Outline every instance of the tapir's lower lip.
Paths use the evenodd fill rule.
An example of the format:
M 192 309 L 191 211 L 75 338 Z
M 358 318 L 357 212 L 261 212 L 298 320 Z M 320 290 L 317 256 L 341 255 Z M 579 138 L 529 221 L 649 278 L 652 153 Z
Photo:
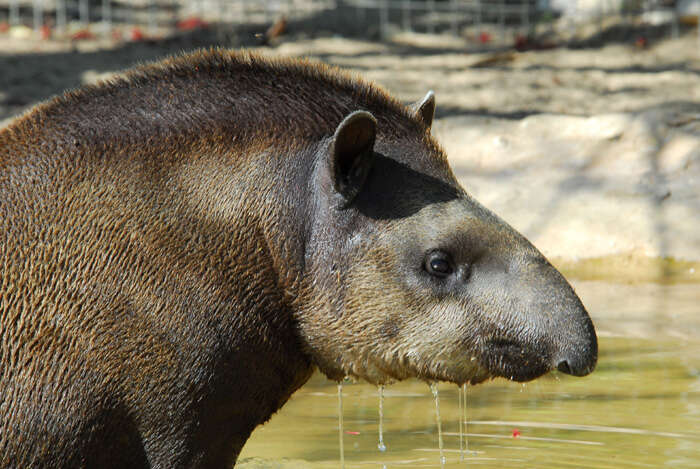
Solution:
M 481 359 L 482 365 L 494 376 L 502 377 L 513 381 L 524 382 L 533 380 L 553 370 L 547 353 L 542 350 L 534 349 L 511 339 L 500 337 L 496 337 L 485 342 Z

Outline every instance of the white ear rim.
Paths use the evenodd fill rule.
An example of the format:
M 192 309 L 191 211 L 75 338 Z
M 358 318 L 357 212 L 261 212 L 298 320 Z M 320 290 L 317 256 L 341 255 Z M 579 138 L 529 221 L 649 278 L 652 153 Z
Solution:
M 435 98 L 435 94 L 433 90 L 429 90 L 426 94 L 423 99 L 413 104 L 412 108 L 417 117 L 422 120 L 426 127 L 430 130 L 434 117 L 436 105 Z

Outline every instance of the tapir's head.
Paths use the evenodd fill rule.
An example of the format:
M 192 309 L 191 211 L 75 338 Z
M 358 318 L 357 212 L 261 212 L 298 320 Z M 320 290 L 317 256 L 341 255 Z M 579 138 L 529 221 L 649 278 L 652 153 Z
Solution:
M 528 240 L 469 196 L 458 184 L 443 154 L 428 133 L 435 107 L 431 94 L 411 109 L 419 131 L 413 137 L 384 135 L 380 123 L 369 112 L 359 111 L 346 116 L 317 155 L 313 178 L 315 197 L 306 253 L 306 302 L 298 317 L 301 334 L 316 364 L 329 377 L 355 376 L 377 384 L 413 377 L 429 380 L 476 383 L 495 376 L 527 382 L 553 369 L 579 376 L 591 373 L 597 361 L 597 341 L 594 327 L 582 303 L 566 280 Z

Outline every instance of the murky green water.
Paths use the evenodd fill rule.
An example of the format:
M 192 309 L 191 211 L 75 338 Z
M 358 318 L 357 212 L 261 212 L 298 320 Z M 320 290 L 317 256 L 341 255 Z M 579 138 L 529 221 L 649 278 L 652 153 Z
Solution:
M 552 374 L 524 386 L 501 379 L 470 388 L 468 394 L 468 454 L 460 461 L 458 387 L 444 382 L 439 385 L 440 409 L 447 467 L 532 468 L 683 468 L 700 467 L 700 338 L 660 333 L 657 337 L 601 337 L 599 363 L 595 372 L 584 379 Z M 378 393 L 376 387 L 362 383 L 344 385 L 344 426 L 345 468 L 378 467 L 397 468 L 440 467 L 434 399 L 427 384 L 417 381 L 408 381 L 386 387 L 384 405 L 384 441 L 388 450 L 378 451 Z M 270 422 L 256 431 L 240 456 L 241 468 L 339 468 L 337 393 L 336 384 L 316 374 Z M 700 318 L 700 305 L 692 318 Z M 696 300 L 700 304 L 700 288 Z

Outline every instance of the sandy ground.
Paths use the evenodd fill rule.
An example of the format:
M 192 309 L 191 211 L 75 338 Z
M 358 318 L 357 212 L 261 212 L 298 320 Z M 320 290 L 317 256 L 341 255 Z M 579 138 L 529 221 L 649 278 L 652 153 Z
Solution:
M 403 33 L 384 43 L 336 38 L 284 40 L 272 47 L 258 47 L 263 53 L 311 57 L 349 69 L 381 84 L 407 102 L 420 98 L 429 89 L 436 91 L 438 106 L 434 133 L 446 149 L 455 172 L 470 193 L 518 229 L 565 271 L 582 279 L 620 279 L 638 281 L 700 282 L 700 53 L 695 35 L 657 42 L 644 49 L 620 43 L 593 49 L 559 49 L 525 52 L 465 53 L 465 44 L 458 38 Z M 14 41 L 0 35 L 0 125 L 40 101 L 69 88 L 93 82 L 139 62 L 151 60 L 199 45 L 196 41 L 175 40 L 159 43 L 85 43 Z

